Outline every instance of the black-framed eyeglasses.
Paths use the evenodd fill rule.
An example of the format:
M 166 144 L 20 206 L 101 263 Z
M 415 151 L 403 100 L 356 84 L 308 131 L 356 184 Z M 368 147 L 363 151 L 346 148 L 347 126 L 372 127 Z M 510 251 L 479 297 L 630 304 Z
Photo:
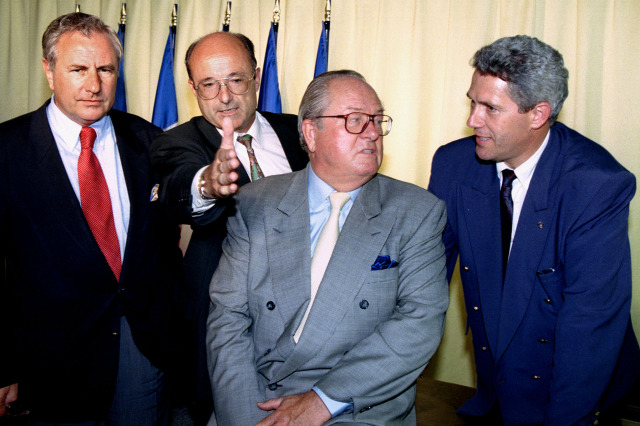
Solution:
M 360 134 L 364 132 L 370 122 L 372 122 L 377 133 L 381 136 L 385 136 L 390 133 L 392 125 L 392 119 L 390 116 L 382 114 L 369 114 L 361 112 L 354 112 L 344 115 L 329 115 L 319 116 L 315 118 L 341 118 L 345 120 L 345 129 L 352 134 Z
M 241 75 L 233 76 L 226 78 L 217 80 L 213 79 L 206 79 L 197 84 L 196 90 L 199 96 L 204 100 L 210 100 L 216 98 L 218 95 L 222 86 L 226 86 L 231 93 L 237 95 L 243 95 L 249 92 L 250 88 L 250 83 L 255 77 L 255 73 L 251 78 Z

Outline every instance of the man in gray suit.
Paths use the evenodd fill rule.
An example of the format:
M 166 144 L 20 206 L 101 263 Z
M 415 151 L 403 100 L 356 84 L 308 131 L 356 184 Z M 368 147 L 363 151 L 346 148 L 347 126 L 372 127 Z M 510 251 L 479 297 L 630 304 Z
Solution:
M 289 423 L 312 424 L 351 422 L 374 424 L 415 424 L 415 381 L 438 346 L 442 336 L 448 302 L 444 250 L 441 238 L 446 221 L 445 205 L 424 189 L 377 174 L 383 156 L 381 139 L 391 129 L 391 119 L 384 112 L 376 92 L 355 71 L 333 71 L 314 78 L 304 94 L 298 117 L 299 138 L 310 156 L 310 166 L 299 172 L 265 178 L 239 189 L 236 213 L 229 221 L 222 259 L 210 285 L 211 306 L 208 321 L 208 359 L 214 399 L 214 413 L 209 424 L 234 425 Z M 333 225 L 337 239 L 334 249 L 325 236 Z M 329 207 L 335 197 L 343 197 L 343 207 Z M 324 255 L 326 268 L 316 268 Z

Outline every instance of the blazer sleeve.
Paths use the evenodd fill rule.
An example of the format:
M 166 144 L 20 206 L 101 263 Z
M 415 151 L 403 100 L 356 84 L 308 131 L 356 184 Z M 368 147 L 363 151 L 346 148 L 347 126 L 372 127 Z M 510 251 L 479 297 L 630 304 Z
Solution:
M 626 171 L 621 171 L 600 182 L 601 186 L 591 193 L 593 197 L 584 203 L 586 207 L 569 228 L 559 246 L 564 245 L 565 258 L 562 265 L 549 265 L 555 268 L 557 276 L 544 284 L 548 287 L 560 286 L 563 301 L 558 311 L 555 335 L 555 345 L 549 402 L 545 417 L 545 424 L 586 424 L 591 414 L 599 409 L 599 403 L 606 391 L 618 359 L 628 324 L 631 299 L 631 286 L 630 249 L 628 237 L 629 204 L 635 192 L 635 177 Z
M 255 349 L 251 331 L 252 320 L 249 310 L 247 273 L 249 269 L 249 252 L 250 246 L 248 230 L 239 208 L 235 216 L 228 218 L 227 229 L 228 233 L 223 246 L 223 255 L 211 282 L 210 291 L 211 302 L 207 324 L 207 357 L 213 395 L 214 412 L 219 425 L 253 425 L 265 417 L 268 413 L 257 408 L 257 402 L 265 401 L 265 397 L 259 388 L 258 375 L 254 358 Z
M 438 149 L 435 154 L 432 162 L 431 173 L 428 190 L 437 197 L 446 201 L 449 206 L 454 205 L 445 197 L 453 197 L 452 192 L 450 187 L 453 181 L 450 176 L 450 169 L 447 165 L 451 163 L 446 161 L 442 158 L 443 156 L 442 149 Z M 454 229 L 456 210 L 448 207 L 447 212 L 447 223 L 442 238 L 446 253 L 447 281 L 450 281 L 454 271 L 459 252 Z
M 191 185 L 198 170 L 212 162 L 216 151 L 204 141 L 202 135 L 198 135 L 193 122 L 188 122 L 170 132 L 161 134 L 153 140 L 150 153 L 152 164 L 162 178 L 159 194 L 161 203 L 167 207 L 172 218 L 179 223 L 206 225 L 216 220 L 224 211 L 227 204 L 223 202 L 218 202 L 211 208 L 196 218 L 192 217 Z
M 438 347 L 443 334 L 445 315 L 449 300 L 446 278 L 444 247 L 441 238 L 446 221 L 445 204 L 439 200 L 424 215 L 415 228 L 396 232 L 406 232 L 407 237 L 398 256 L 399 272 L 396 307 L 390 318 L 377 326 L 374 332 L 356 345 L 315 384 L 333 400 L 353 403 L 355 421 L 360 412 L 397 396 L 412 385 Z

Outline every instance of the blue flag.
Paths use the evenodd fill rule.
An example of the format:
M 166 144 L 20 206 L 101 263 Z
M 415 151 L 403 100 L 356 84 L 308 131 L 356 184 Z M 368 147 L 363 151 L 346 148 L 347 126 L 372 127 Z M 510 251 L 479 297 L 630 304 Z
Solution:
M 276 113 L 282 113 L 281 98 L 279 88 L 277 69 L 277 59 L 276 55 L 277 47 L 277 26 L 272 23 L 268 39 L 265 56 L 260 87 L 259 99 L 257 109 L 261 111 L 266 111 Z
M 119 67 L 119 72 L 117 80 L 116 94 L 114 103 L 112 108 L 125 112 L 127 111 L 126 100 L 125 86 L 124 79 L 124 54 L 125 32 L 125 24 L 119 24 L 118 37 L 119 38 L 123 48 L 123 54 L 120 60 Z
M 328 55 L 329 37 L 330 21 L 323 21 L 323 27 L 318 47 L 317 56 L 315 66 L 314 77 L 327 71 L 328 69 Z
M 164 130 L 174 127 L 178 122 L 178 113 L 173 70 L 174 60 L 175 27 L 171 27 L 164 52 L 158 83 L 154 105 L 152 123 Z

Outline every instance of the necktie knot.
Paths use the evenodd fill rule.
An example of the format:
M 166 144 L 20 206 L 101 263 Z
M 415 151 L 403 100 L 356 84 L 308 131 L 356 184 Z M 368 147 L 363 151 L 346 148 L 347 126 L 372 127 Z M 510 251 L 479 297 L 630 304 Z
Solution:
M 259 165 L 254 151 L 251 144 L 253 139 L 252 135 L 246 134 L 242 136 L 238 136 L 237 141 L 246 147 L 248 156 L 249 158 L 250 166 L 251 180 L 254 181 L 264 177 L 264 175 Z
M 237 141 L 243 145 L 248 149 L 252 149 L 251 144 L 253 139 L 251 135 L 247 134 L 246 134 L 242 136 L 238 136 Z
M 94 128 L 88 127 L 82 127 L 80 134 L 81 149 L 84 150 L 89 149 L 87 150 L 92 150 L 96 139 L 96 132 Z
M 515 180 L 516 176 L 514 171 L 510 169 L 503 169 L 502 174 L 503 179 L 502 186 L 503 190 L 507 188 L 511 188 L 514 180 Z
M 332 192 L 329 196 L 331 207 L 331 212 L 336 211 L 339 213 L 342 208 L 346 203 L 350 197 L 348 193 L 340 192 Z

